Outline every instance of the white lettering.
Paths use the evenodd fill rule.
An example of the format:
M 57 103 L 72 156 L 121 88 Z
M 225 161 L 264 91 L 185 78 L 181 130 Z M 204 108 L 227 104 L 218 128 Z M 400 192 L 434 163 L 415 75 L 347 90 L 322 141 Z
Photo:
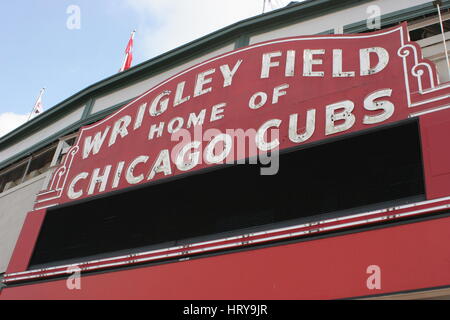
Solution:
M 189 118 L 187 124 L 187 128 L 191 128 L 192 126 L 203 125 L 205 119 L 206 113 L 206 109 L 204 109 L 199 113 L 198 117 L 195 113 L 191 113 L 189 116 Z
M 157 96 L 153 101 L 149 110 L 150 114 L 150 115 L 155 117 L 160 115 L 164 113 L 167 110 L 169 102 L 169 98 L 163 99 L 166 96 L 170 95 L 171 91 L 167 90 Z
M 356 119 L 352 112 L 354 109 L 354 103 L 349 100 L 344 101 L 329 105 L 326 108 L 326 135 L 330 135 L 342 132 L 347 130 L 351 128 L 355 123 Z M 345 122 L 337 126 L 335 123 L 342 120 Z M 336 110 L 341 110 L 339 109 L 345 109 L 341 112 L 336 114 Z
M 304 52 L 304 64 L 303 75 L 306 77 L 323 77 L 325 72 L 321 71 L 313 71 L 312 69 L 313 65 L 322 65 L 323 63 L 322 59 L 314 59 L 313 56 L 319 54 L 325 54 L 325 50 L 324 49 L 320 49 L 316 50 L 305 49 Z
M 152 125 L 149 132 L 148 139 L 148 140 L 152 140 L 154 137 L 155 133 L 157 133 L 157 137 L 161 137 L 162 136 L 165 124 L 164 122 L 160 122 L 159 126 L 157 128 L 156 124 Z
M 184 119 L 180 117 L 176 117 L 169 122 L 168 127 L 167 129 L 170 134 L 174 133 L 181 129 L 184 123 Z M 178 124 L 175 126 L 176 122 Z
M 387 50 L 383 48 L 379 47 L 370 47 L 372 48 L 360 49 L 360 71 L 361 76 L 373 75 L 382 71 L 386 67 L 389 62 L 389 54 Z M 371 53 L 375 53 L 378 57 L 378 63 L 375 67 L 371 68 Z
M 142 163 L 146 163 L 150 157 L 146 156 L 139 156 L 129 165 L 126 171 L 126 179 L 128 183 L 133 185 L 136 184 L 140 183 L 144 179 L 144 175 L 142 174 L 138 176 L 134 176 L 134 171 L 137 165 Z
M 268 121 L 261 126 L 257 132 L 256 137 L 255 135 L 256 144 L 259 150 L 264 151 L 269 151 L 274 149 L 279 146 L 280 142 L 279 142 L 278 138 L 274 139 L 273 141 L 269 143 L 265 141 L 265 136 L 269 128 L 276 127 L 276 128 L 280 127 L 282 121 L 278 119 L 274 119 Z
M 306 127 L 305 132 L 301 134 L 298 134 L 298 114 L 293 114 L 290 116 L 289 129 L 289 138 L 292 142 L 297 143 L 301 143 L 306 141 L 311 138 L 315 131 L 315 124 L 316 110 L 312 109 L 307 111 Z
M 147 103 L 145 103 L 141 105 L 138 111 L 134 125 L 133 129 L 136 130 L 140 128 L 142 124 L 142 123 L 146 108 L 147 108 Z
M 266 104 L 268 98 L 266 93 L 262 92 L 256 92 L 250 99 L 249 104 L 249 108 L 255 110 L 260 108 Z M 256 102 L 259 97 L 260 100 L 257 104 Z
M 174 107 L 175 107 L 181 104 L 190 100 L 191 96 L 187 96 L 183 98 L 183 94 L 186 82 L 184 81 L 177 85 L 177 88 L 174 101 Z
M 181 171 L 187 171 L 192 169 L 199 164 L 200 154 L 199 150 L 191 153 L 190 150 L 195 149 L 200 148 L 201 142 L 197 141 L 193 141 L 193 142 L 186 144 L 180 151 L 176 159 L 176 164 L 177 168 Z
M 270 69 L 273 67 L 277 67 L 281 64 L 280 63 L 279 61 L 272 62 L 272 58 L 279 57 L 282 55 L 281 51 L 276 51 L 278 52 L 264 53 L 262 59 L 262 64 L 261 77 L 262 79 L 267 78 L 269 78 L 270 73 Z
M 363 124 L 374 124 L 382 122 L 388 120 L 394 113 L 395 109 L 394 104 L 389 101 L 385 100 L 375 102 L 374 100 L 383 97 L 390 97 L 392 93 L 392 89 L 383 89 L 385 90 L 380 90 L 373 93 L 368 96 L 364 101 L 364 109 L 371 111 L 383 110 L 384 112 L 376 115 L 370 116 L 366 115 L 363 120 Z
M 355 77 L 355 73 L 354 71 L 344 72 L 343 70 L 342 53 L 342 49 L 334 49 L 333 52 L 333 77 Z
M 84 159 L 88 158 L 91 152 L 95 155 L 96 154 L 98 153 L 109 131 L 110 127 L 107 127 L 103 133 L 101 132 L 96 133 L 92 142 L 92 136 L 89 136 L 85 139 L 84 144 L 83 155 L 83 159 Z
M 276 104 L 279 102 L 279 98 L 282 96 L 284 96 L 288 93 L 287 92 L 283 90 L 285 90 L 289 88 L 290 87 L 288 84 L 284 84 L 275 88 L 274 91 L 273 95 L 272 104 Z
M 68 188 L 68 197 L 73 200 L 75 200 L 79 198 L 83 195 L 83 191 L 82 190 L 78 191 L 75 191 L 75 187 L 77 183 L 81 180 L 88 179 L 86 178 L 90 175 L 88 173 L 84 172 L 83 172 L 79 174 L 73 179 Z
M 132 118 L 131 117 L 127 115 L 115 122 L 110 138 L 109 144 L 108 145 L 109 147 L 113 145 L 116 141 L 117 135 L 121 134 L 120 135 L 122 138 L 129 134 L 127 128 L 131 122 Z
M 227 87 L 231 85 L 235 74 L 243 61 L 244 60 L 238 60 L 238 61 L 234 67 L 233 68 L 231 71 L 229 65 L 222 65 L 220 68 L 222 74 L 224 79 L 224 82 L 223 87 Z
M 205 150 L 205 158 L 208 163 L 215 164 L 222 163 L 224 159 L 226 159 L 230 152 L 232 147 L 232 138 L 230 135 L 226 134 L 220 134 L 215 137 L 208 145 Z M 217 155 L 215 155 L 215 151 L 214 153 L 216 147 L 219 142 L 223 142 L 223 148 L 222 152 Z
M 109 165 L 105 167 L 105 169 L 103 175 L 100 175 L 100 169 L 96 168 L 93 172 L 91 179 L 90 185 L 88 190 L 88 194 L 90 195 L 94 194 L 96 185 L 100 183 L 100 185 L 99 192 L 103 192 L 105 191 L 109 176 L 112 167 L 113 166 Z
M 150 172 L 148 178 L 148 180 L 152 180 L 158 172 L 159 173 L 163 172 L 165 176 L 172 174 L 172 171 L 170 161 L 170 157 L 169 150 L 166 149 L 161 151 Z
M 208 76 L 214 74 L 216 70 L 215 69 L 211 69 L 206 71 L 199 74 L 198 74 L 195 87 L 194 93 L 194 97 L 196 97 L 207 93 L 212 91 L 211 87 L 204 89 L 203 86 L 212 82 L 212 78 L 205 78 Z
M 285 76 L 288 77 L 293 77 L 295 74 L 295 65 L 296 55 L 296 51 L 292 50 L 288 50 L 287 53 L 286 67 L 285 72 Z
M 222 103 L 214 106 L 213 106 L 211 115 L 210 122 L 213 122 L 221 119 L 225 117 L 224 116 L 222 113 L 225 111 L 222 109 L 226 107 L 226 103 Z

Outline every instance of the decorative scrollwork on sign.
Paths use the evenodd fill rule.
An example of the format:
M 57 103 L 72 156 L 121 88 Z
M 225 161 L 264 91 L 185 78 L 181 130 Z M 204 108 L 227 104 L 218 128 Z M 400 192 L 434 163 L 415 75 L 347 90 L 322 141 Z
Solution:
M 59 183 L 60 177 L 63 176 L 66 171 L 66 167 L 64 166 L 60 166 L 53 174 L 53 176 L 52 181 L 50 185 L 49 190 L 56 190 L 56 187 Z
M 70 149 L 65 158 L 64 163 L 61 167 L 60 167 L 54 172 L 52 182 L 50 188 L 52 190 L 59 190 L 63 189 L 64 185 L 64 181 L 68 170 L 66 169 L 71 167 L 74 158 L 80 149 L 79 146 L 75 146 Z
M 408 82 L 409 82 L 411 76 L 417 79 L 417 83 L 409 83 L 410 93 L 411 94 L 415 92 L 421 92 L 426 89 L 435 88 L 436 84 L 435 77 L 435 73 L 434 73 L 431 65 L 420 57 L 419 56 L 420 49 L 414 44 L 409 43 L 402 46 L 398 51 L 398 56 L 402 58 L 404 62 L 407 74 Z M 427 75 L 425 78 L 425 71 Z
M 428 73 L 430 88 L 434 88 L 435 87 L 433 71 L 431 66 L 427 63 L 422 62 L 417 64 L 411 69 L 413 76 L 417 77 L 418 79 L 419 92 L 423 91 L 426 88 L 423 88 L 423 78 L 422 78 L 425 72 L 425 69 Z
M 403 45 L 400 49 L 399 47 L 398 54 L 399 56 L 405 59 L 405 58 L 409 56 L 411 51 L 414 53 L 414 59 L 415 63 L 418 63 L 417 49 L 414 45 L 410 44 L 405 44 L 407 45 Z M 409 49 L 411 50 L 408 50 Z

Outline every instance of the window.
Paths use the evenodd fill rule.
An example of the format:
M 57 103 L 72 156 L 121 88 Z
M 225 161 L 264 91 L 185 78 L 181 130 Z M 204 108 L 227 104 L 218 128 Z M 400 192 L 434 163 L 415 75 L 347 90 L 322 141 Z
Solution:
M 438 35 L 441 36 L 440 40 L 442 42 L 441 29 L 437 12 L 431 14 L 427 16 L 412 20 L 408 22 L 408 29 L 410 33 L 410 39 L 413 41 L 418 41 Z M 441 10 L 441 13 L 443 21 L 444 32 L 450 31 L 450 21 L 447 19 L 450 19 L 450 13 L 449 9 L 445 10 Z
M 450 80 L 449 75 L 449 71 L 446 60 L 446 53 L 444 49 L 442 31 L 437 12 L 434 13 L 422 18 L 409 21 L 408 26 L 411 40 L 416 42 L 421 46 L 423 55 L 426 58 L 430 60 L 436 65 L 440 82 L 442 83 Z M 442 10 L 442 14 L 444 35 L 447 40 L 447 46 L 449 46 L 450 34 L 450 10 Z
M 47 172 L 52 171 L 63 161 L 65 156 L 69 150 L 74 144 L 77 137 L 77 133 L 58 139 L 60 140 L 56 143 L 52 144 L 15 164 L 7 168 L 0 172 L 0 193 L 5 192 L 31 179 Z M 44 184 L 44 190 L 47 186 L 48 182 L 52 175 L 49 173 Z
M 49 164 L 49 169 L 48 167 L 49 174 L 44 182 L 42 190 L 46 190 L 50 181 L 52 174 L 57 167 L 63 162 L 66 155 L 70 149 L 75 143 L 78 133 L 76 133 L 60 138 L 53 156 Z
M 56 145 L 52 145 L 52 146 L 38 153 L 34 154 L 29 159 L 29 164 L 27 172 L 24 181 L 28 180 L 47 172 L 49 168 L 56 149 Z
M 47 147 L 37 152 L 16 164 L 13 165 L 0 172 L 0 193 L 7 191 L 19 185 L 24 182 L 56 168 L 64 159 L 64 157 L 75 142 L 78 134 L 76 133 L 62 138 L 56 143 L 54 143 Z M 51 175 L 49 173 L 46 180 L 44 183 L 44 189 L 46 188 Z
M 410 37 L 412 41 L 417 41 L 428 38 L 438 35 L 441 37 L 442 32 L 441 31 L 441 27 L 439 23 L 435 23 L 437 24 L 427 25 L 427 26 L 410 31 Z M 450 31 L 450 21 L 443 21 L 444 32 L 446 32 Z M 442 42 L 442 37 L 441 40 Z
M 18 164 L 12 166 L 0 173 L 0 193 L 7 191 L 18 185 L 22 183 L 24 179 L 28 161 L 28 159 L 25 161 L 23 161 Z
M 15 165 L 8 168 L 1 173 L 0 174 L 0 193 L 7 191 L 23 183 L 48 171 L 56 149 L 56 145 L 52 145 L 47 148 L 36 153 Z

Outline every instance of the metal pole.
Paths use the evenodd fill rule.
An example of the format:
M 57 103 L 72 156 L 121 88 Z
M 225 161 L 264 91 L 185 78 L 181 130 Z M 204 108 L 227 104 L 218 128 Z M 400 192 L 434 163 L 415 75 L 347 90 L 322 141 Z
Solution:
M 265 12 L 266 4 L 266 0 L 263 0 L 263 13 L 262 11 L 263 15 Z
M 26 167 L 20 183 L 23 183 L 25 180 L 27 174 L 30 167 L 30 166 L 33 156 L 30 156 L 27 162 L 27 166 Z
M 440 23 L 441 30 L 445 52 L 446 59 L 448 72 L 449 74 L 449 80 L 450 78 L 450 64 L 446 42 L 445 34 L 443 24 L 443 22 L 440 9 L 441 2 L 440 0 L 432 2 L 436 5 L 437 9 Z

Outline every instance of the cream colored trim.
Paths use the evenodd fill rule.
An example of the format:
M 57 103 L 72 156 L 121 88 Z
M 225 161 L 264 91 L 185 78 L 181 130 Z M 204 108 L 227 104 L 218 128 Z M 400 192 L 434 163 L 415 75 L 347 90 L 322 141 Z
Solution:
M 415 30 L 431 25 L 439 23 L 439 17 L 437 16 L 433 17 L 429 17 L 419 20 L 412 22 L 414 23 L 408 24 L 408 30 L 411 31 Z M 450 19 L 450 12 L 448 13 L 442 14 L 442 17 L 443 21 L 448 20 Z
M 442 45 L 442 36 L 443 35 L 439 34 L 431 37 L 425 38 L 417 41 L 418 44 L 423 48 L 436 44 L 441 43 Z M 445 36 L 448 40 L 450 37 L 450 31 L 449 31 L 445 33 Z M 446 41 L 449 42 L 449 40 Z

